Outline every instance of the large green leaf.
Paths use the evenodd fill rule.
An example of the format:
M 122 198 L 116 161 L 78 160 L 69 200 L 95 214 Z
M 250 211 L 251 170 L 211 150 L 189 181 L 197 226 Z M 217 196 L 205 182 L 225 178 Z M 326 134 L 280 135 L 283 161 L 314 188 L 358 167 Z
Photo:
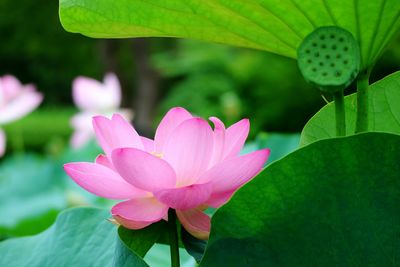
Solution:
M 369 96 L 369 131 L 386 132 L 400 134 L 400 72 L 396 72 L 373 84 L 368 88 Z M 302 133 L 300 144 L 305 145 L 318 140 L 323 139 L 331 138 L 336 136 L 335 119 L 335 112 L 333 103 L 329 103 L 313 116 L 305 126 Z M 356 93 L 345 97 L 346 125 L 347 134 L 351 134 L 355 132 L 356 116 L 357 103 L 356 102 Z
M 198 239 L 190 234 L 184 227 L 181 227 L 181 238 L 186 250 L 196 261 L 198 263 L 200 262 L 203 256 L 206 247 L 207 241 Z
M 42 233 L 35 236 L 12 239 L 7 240 L 0 243 L 0 266 L 17 267 L 37 267 L 70 266 L 97 266 L 101 267 L 114 266 L 148 266 L 141 258 L 134 254 L 130 254 L 129 262 L 124 264 L 114 258 L 114 253 L 116 248 L 116 244 L 121 241 L 117 237 L 117 227 L 106 220 L 109 216 L 109 211 L 91 208 L 74 208 L 60 214 L 53 226 Z
M 211 236 L 201 266 L 388 266 L 397 266 L 400 255 L 400 160 L 400 136 L 384 133 L 366 133 L 337 139 L 322 140 L 300 149 L 272 164 L 250 183 L 237 192 L 230 202 L 218 210 L 213 217 Z
M 1 162 L 0 171 L 0 214 L 4 214 L 0 218 L 0 239 L 10 236 L 18 236 L 35 234 L 45 229 L 51 225 L 55 219 L 59 211 L 67 206 L 67 202 L 66 197 L 63 191 L 63 181 L 56 174 L 58 170 L 56 165 L 52 161 L 44 159 L 34 155 L 18 155 Z
M 165 221 L 162 221 L 151 225 L 143 229 L 139 230 L 133 230 L 127 229 L 123 227 L 119 227 L 118 232 L 119 240 L 117 244 L 114 265 L 119 267 L 126 266 L 131 266 L 132 258 L 143 258 L 156 242 L 159 238 L 162 233 L 167 229 Z
M 161 244 L 156 243 L 152 248 L 151 248 L 144 258 L 148 265 L 152 267 L 162 267 L 169 266 L 171 265 L 170 260 L 170 250 L 169 245 Z M 196 263 L 194 259 L 189 255 L 185 249 L 181 248 L 180 249 L 180 261 L 181 267 L 195 267 Z
M 363 66 L 367 67 L 375 60 L 400 26 L 400 5 L 398 0 L 377 0 L 373 1 L 361 0 L 350 1 L 346 0 L 303 1 L 299 0 L 250 0 L 244 1 L 234 0 L 177 0 L 173 1 L 155 0 L 121 0 L 117 1 L 107 0 L 60 0 L 60 18 L 65 29 L 72 32 L 77 32 L 93 37 L 117 38 L 132 37 L 173 37 L 190 38 L 247 47 L 265 50 L 291 57 L 296 57 L 296 50 L 305 36 L 319 26 L 330 25 L 336 25 L 347 29 L 356 37 L 361 48 Z
M 62 166 L 65 162 L 74 161 L 85 161 L 92 160 L 99 152 L 97 146 L 90 145 L 78 151 L 65 150 L 58 158 L 49 156 L 45 157 L 34 154 L 18 154 L 8 157 L 0 162 L 0 214 L 4 214 L 0 218 L 0 240 L 9 237 L 31 235 L 39 233 L 49 227 L 54 221 L 59 212 L 69 206 L 79 205 L 93 203 L 91 204 L 102 205 L 107 204 L 105 200 L 88 193 L 71 181 L 64 172 Z

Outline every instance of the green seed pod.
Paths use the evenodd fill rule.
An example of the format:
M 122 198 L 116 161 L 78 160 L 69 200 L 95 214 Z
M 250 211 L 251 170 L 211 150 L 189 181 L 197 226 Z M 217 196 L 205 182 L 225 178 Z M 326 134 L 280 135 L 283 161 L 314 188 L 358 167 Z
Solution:
M 298 48 L 298 65 L 302 74 L 307 81 L 315 85 L 325 92 L 334 93 L 343 89 L 350 85 L 353 80 L 357 77 L 360 67 L 360 54 L 357 42 L 351 33 L 344 29 L 334 26 L 326 26 L 318 28 L 307 36 Z

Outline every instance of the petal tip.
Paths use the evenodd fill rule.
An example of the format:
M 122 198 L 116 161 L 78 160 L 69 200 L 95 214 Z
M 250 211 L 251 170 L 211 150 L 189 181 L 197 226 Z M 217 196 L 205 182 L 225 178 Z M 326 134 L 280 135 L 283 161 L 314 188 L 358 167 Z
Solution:
M 209 123 L 204 119 L 199 117 L 195 117 L 191 119 L 189 120 L 191 120 L 197 124 L 198 125 L 202 125 L 200 126 L 207 125 L 209 127 L 210 127 Z
M 264 162 L 265 165 L 265 163 L 268 159 L 270 155 L 271 151 L 269 148 L 263 148 L 265 149 L 261 149 L 253 152 L 255 154 L 253 155 L 258 155 L 258 158 Z
M 67 172 L 74 170 L 74 167 L 78 164 L 74 162 L 70 162 L 72 163 L 66 163 L 63 165 L 63 169 Z
M 111 120 L 126 120 L 120 115 L 122 114 L 116 113 L 115 112 L 112 116 Z
M 264 153 L 266 157 L 269 157 L 271 152 L 271 149 L 270 148 L 267 148 L 260 150 L 264 152 L 262 153 Z
M 244 127 L 249 127 L 250 126 L 250 122 L 249 118 L 244 118 L 238 122 L 242 123 L 240 124 L 243 124 Z
M 100 120 L 109 119 L 104 116 L 100 115 L 94 115 L 92 118 L 92 122 L 94 123 L 98 123 Z
M 177 106 L 178 107 L 174 107 L 169 110 L 170 113 L 171 111 L 174 112 L 186 112 L 184 113 L 188 112 L 189 113 L 185 108 Z
M 94 115 L 92 118 L 92 124 L 94 129 L 96 130 L 97 127 L 101 127 L 99 126 L 103 123 L 107 123 L 111 121 L 105 116 L 101 115 Z
M 69 172 L 68 171 L 70 168 L 70 163 L 67 163 L 63 165 L 63 168 L 65 172 Z

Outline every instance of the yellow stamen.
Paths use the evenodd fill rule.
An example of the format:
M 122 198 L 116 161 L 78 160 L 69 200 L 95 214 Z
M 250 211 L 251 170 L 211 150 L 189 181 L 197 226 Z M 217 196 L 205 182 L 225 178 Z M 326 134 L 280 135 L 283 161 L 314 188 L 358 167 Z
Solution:
M 163 155 L 162 153 L 152 152 L 151 153 L 151 154 L 161 159 L 162 159 Z

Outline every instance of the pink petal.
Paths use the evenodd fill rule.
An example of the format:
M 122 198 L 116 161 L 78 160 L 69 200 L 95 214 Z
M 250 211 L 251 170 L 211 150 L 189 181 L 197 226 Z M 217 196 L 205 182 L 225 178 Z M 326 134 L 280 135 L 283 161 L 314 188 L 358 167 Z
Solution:
M 70 122 L 72 127 L 77 130 L 89 130 L 93 132 L 94 134 L 93 130 L 92 119 L 96 114 L 91 112 L 85 112 L 87 111 L 83 112 L 80 112 L 75 115 L 72 117 Z
M 134 112 L 132 110 L 125 108 L 121 109 L 116 109 L 114 113 L 114 114 L 118 114 L 122 116 L 125 120 L 130 121 L 134 118 Z
M 17 96 L 8 102 L 3 104 L 3 107 L 0 107 L 0 124 L 4 124 L 21 118 L 34 110 L 41 102 L 43 98 L 42 94 L 38 93 L 39 92 L 34 91 L 34 87 L 30 85 L 26 85 L 20 92 Z
M 224 155 L 223 158 L 227 158 L 238 155 L 242 148 L 247 138 L 249 132 L 250 126 L 249 120 L 247 119 L 242 119 L 242 120 L 236 123 L 231 126 L 226 130 L 225 139 Z
M 154 141 L 151 139 L 144 137 L 141 136 L 141 138 L 144 148 L 144 150 L 150 153 L 155 152 L 155 150 Z
M 94 136 L 93 132 L 92 131 L 76 130 L 73 134 L 70 141 L 71 145 L 74 149 L 78 149 L 81 148 L 89 142 Z
M 209 237 L 211 226 L 210 217 L 204 213 L 200 210 L 196 209 L 190 209 L 192 210 L 183 211 L 177 210 L 177 216 L 183 227 L 191 234 L 198 239 L 207 240 Z
M 2 157 L 4 155 L 6 146 L 6 137 L 4 132 L 1 128 L 0 130 L 0 157 Z
M 2 77 L 0 77 L 0 93 L 2 96 L 0 99 L 3 99 L 4 103 L 15 97 L 23 87 L 21 83 L 18 79 L 11 75 L 5 75 Z M 1 100 L 0 103 L 2 102 Z
M 192 116 L 186 109 L 180 107 L 176 107 L 169 110 L 160 123 L 156 131 L 155 138 L 156 153 L 157 152 L 162 152 L 164 144 L 168 138 L 178 125 L 179 125 L 186 120 L 187 120 L 193 117 Z
M 171 189 L 167 189 L 156 192 L 154 194 L 156 198 L 170 207 L 176 209 L 185 210 L 189 209 L 194 208 L 204 203 L 209 199 L 212 189 L 211 183 L 206 184 L 196 184 L 184 187 L 177 188 Z
M 75 105 L 79 107 L 82 110 L 84 110 L 98 113 L 110 110 L 114 110 L 118 108 L 120 104 L 121 99 L 121 95 L 119 83 L 117 77 L 112 75 L 106 75 L 105 80 L 105 85 L 96 80 L 90 78 L 84 77 L 77 77 L 73 82 L 73 98 Z
M 168 211 L 168 207 L 158 201 L 154 197 L 144 198 L 134 199 L 123 202 L 117 204 L 112 208 L 111 212 L 114 218 L 122 225 L 127 228 L 132 229 L 140 229 L 160 220 L 165 217 Z
M 212 199 L 214 194 L 218 194 L 226 192 L 234 191 L 236 190 L 255 176 L 261 171 L 270 154 L 270 149 L 262 149 L 264 150 L 259 150 L 246 155 L 241 156 L 226 160 L 218 164 L 214 167 L 206 172 L 199 180 L 199 182 L 211 182 L 213 186 L 213 191 L 210 199 Z
M 106 167 L 114 170 L 114 168 L 112 164 L 109 160 L 108 157 L 102 154 L 101 154 L 97 156 L 95 160 L 95 163 L 98 164 L 102 165 Z
M 82 162 L 78 162 L 76 163 L 69 163 L 64 165 L 64 169 L 69 176 L 81 187 L 90 192 L 101 197 L 112 199 L 128 199 L 130 198 L 148 196 L 147 192 L 135 188 L 124 180 L 115 172 L 109 168 L 99 164 Z
M 116 107 L 120 106 L 121 102 L 121 88 L 120 83 L 117 76 L 113 73 L 107 73 L 104 78 L 104 84 L 107 89 L 109 93 L 109 96 L 113 103 L 115 107 Z
M 104 97 L 103 88 L 102 90 L 103 85 L 98 81 L 94 79 L 81 76 L 74 79 L 72 86 L 73 87 L 72 94 L 75 105 L 79 108 L 83 110 L 95 111 L 103 108 L 105 103 L 109 101 Z
M 177 176 L 177 187 L 193 184 L 197 179 L 207 168 L 212 155 L 213 145 L 213 132 L 207 121 L 200 118 L 193 118 L 183 122 L 183 123 L 176 128 L 165 143 L 163 151 L 163 156 L 165 160 L 171 164 L 175 171 Z
M 222 121 L 215 117 L 211 117 L 209 118 L 214 124 L 214 143 L 213 148 L 212 157 L 209 164 L 209 168 L 213 166 L 217 163 L 222 160 L 224 153 L 225 132 L 225 126 Z
M 218 208 L 228 202 L 231 198 L 235 192 L 235 190 L 231 191 L 230 191 L 219 193 L 217 193 L 211 194 L 210 198 L 206 203 L 206 205 L 214 208 Z
M 97 116 L 93 118 L 93 125 L 94 129 L 97 139 L 107 156 L 111 157 L 111 151 L 117 148 L 130 147 L 134 148 L 143 149 L 143 145 L 140 137 L 136 131 L 129 122 L 123 119 L 121 115 L 117 114 L 113 114 L 111 121 L 105 117 L 101 116 Z
M 112 152 L 112 161 L 114 166 L 117 171 L 126 181 L 139 188 L 152 192 L 163 189 L 175 187 L 176 181 L 176 176 L 174 171 L 170 165 L 165 161 L 147 152 L 133 148 L 120 148 L 122 149 L 117 149 Z
M 89 112 L 80 112 L 72 117 L 71 122 L 72 127 L 74 128 L 74 132 L 71 138 L 71 143 L 72 147 L 76 149 L 82 147 L 87 143 L 94 137 L 94 133 L 93 129 L 92 122 L 93 113 Z

